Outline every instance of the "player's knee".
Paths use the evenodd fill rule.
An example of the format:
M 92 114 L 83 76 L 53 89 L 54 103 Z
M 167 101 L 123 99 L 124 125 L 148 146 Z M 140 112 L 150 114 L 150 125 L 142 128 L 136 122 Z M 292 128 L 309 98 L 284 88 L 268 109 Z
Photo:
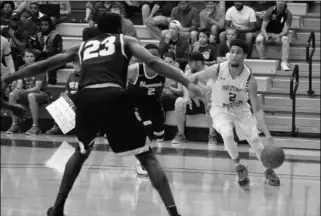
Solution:
M 180 97 L 176 99 L 175 104 L 175 111 L 179 111 L 183 105 L 184 100 L 182 99 L 184 98 Z
M 289 40 L 288 36 L 283 36 L 281 39 L 283 44 L 288 44 L 289 42 Z
M 257 45 L 261 45 L 264 41 L 264 36 L 261 34 L 259 34 L 256 39 L 256 43 Z
M 37 95 L 34 93 L 29 93 L 28 96 L 28 101 L 31 102 L 36 102 Z
M 220 129 L 220 133 L 224 141 L 225 140 L 234 140 L 234 136 L 233 129 L 232 125 L 227 124 L 221 127 L 223 128 Z

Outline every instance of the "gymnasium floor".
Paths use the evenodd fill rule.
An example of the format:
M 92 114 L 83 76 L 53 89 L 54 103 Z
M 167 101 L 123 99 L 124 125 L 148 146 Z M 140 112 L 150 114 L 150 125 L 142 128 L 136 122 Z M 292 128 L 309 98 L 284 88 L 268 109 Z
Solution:
M 249 167 L 251 183 L 251 191 L 244 191 L 238 187 L 234 170 L 234 166 L 221 146 L 217 150 L 210 149 L 203 143 L 190 143 L 174 148 L 166 141 L 161 148 L 154 145 L 158 157 L 165 169 L 176 199 L 177 205 L 183 216 L 320 216 L 320 151 L 286 150 L 287 158 L 282 167 L 276 170 L 281 180 L 281 186 L 277 188 L 265 185 L 262 167 L 256 159 L 254 154 L 244 145 L 240 147 L 241 156 Z M 71 137 L 48 136 L 42 135 L 27 137 L 23 135 L 6 136 L 2 132 L 1 137 L 1 216 L 44 216 L 47 209 L 54 201 L 61 178 L 61 167 L 72 149 L 68 144 L 62 145 L 63 140 L 75 146 L 75 138 Z M 89 159 L 85 164 L 66 205 L 66 216 L 164 216 L 168 215 L 157 194 L 152 188 L 148 179 L 141 177 L 137 177 L 134 167 L 137 161 L 132 157 L 117 157 L 110 151 L 109 146 L 103 143 L 100 139 Z M 56 169 L 47 167 L 49 158 L 52 163 L 56 165 Z

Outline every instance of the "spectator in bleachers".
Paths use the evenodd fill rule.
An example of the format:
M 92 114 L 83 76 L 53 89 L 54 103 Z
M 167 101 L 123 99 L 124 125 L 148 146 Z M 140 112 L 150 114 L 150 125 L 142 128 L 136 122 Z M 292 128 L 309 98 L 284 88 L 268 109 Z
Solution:
M 217 61 L 220 62 L 228 60 L 228 55 L 230 51 L 230 46 L 231 42 L 237 38 L 237 30 L 233 27 L 228 27 L 226 30 L 226 41 L 225 43 L 223 42 L 219 44 L 218 54 Z
M 73 61 L 73 65 L 74 71 L 70 74 L 68 78 L 65 87 L 65 91 L 60 95 L 65 94 L 73 101 L 74 101 L 75 94 L 77 93 L 78 89 L 78 85 L 81 75 L 81 68 L 80 63 L 78 58 L 77 60 Z M 47 136 L 48 135 L 52 135 L 59 134 L 62 132 L 56 122 L 50 130 L 46 131 Z
M 204 95 L 204 98 L 200 100 L 199 106 L 190 98 L 187 90 L 184 88 L 183 97 L 178 98 L 175 103 L 175 110 L 176 120 L 178 131 L 175 137 L 172 141 L 172 144 L 175 144 L 186 143 L 185 128 L 186 115 L 208 114 L 209 108 L 209 100 L 208 95 Z M 189 70 L 184 73 L 188 76 L 194 73 L 204 70 L 207 66 L 205 64 L 205 60 L 203 56 L 200 52 L 192 52 L 189 58 L 189 66 L 190 70 Z M 217 144 L 216 137 L 216 133 L 212 126 L 211 116 L 208 116 L 209 135 L 208 146 L 214 146 Z
M 1 63 L 1 76 L 5 75 L 5 74 L 9 73 L 11 74 L 15 72 L 15 69 L 13 59 L 11 55 L 11 48 L 10 48 L 8 40 L 5 37 L 1 36 L 1 47 L 0 60 L 4 59 L 4 62 L 6 65 L 7 66 L 3 65 L 2 60 Z
M 223 29 L 224 27 L 224 21 L 225 11 L 222 11 L 218 5 L 218 1 L 205 1 L 205 9 L 201 11 L 199 15 L 200 17 L 200 27 L 201 29 L 205 29 L 209 32 L 210 32 L 209 42 L 212 43 L 216 43 L 219 31 Z
M 147 28 L 154 39 L 160 40 L 162 32 L 160 27 L 168 27 L 170 21 L 170 17 L 169 16 L 167 17 L 162 14 L 162 6 L 169 3 L 161 1 L 157 1 L 155 2 L 144 2 L 142 6 L 142 15 L 143 23 Z
M 135 29 L 134 25 L 131 20 L 128 19 L 122 16 L 122 33 L 125 35 L 131 36 L 137 38 L 136 30 Z M 110 8 L 110 12 L 113 13 L 122 15 L 121 14 L 122 6 L 123 5 L 118 2 L 113 2 Z
M 33 123 L 31 128 L 26 132 L 26 135 L 36 134 L 40 133 L 40 129 L 38 125 L 39 110 L 39 106 L 48 103 L 49 99 L 49 95 L 46 91 L 46 74 L 42 74 L 36 77 L 24 78 L 23 80 L 19 80 L 17 85 L 15 89 L 9 94 L 9 104 L 17 104 L 19 101 L 19 104 L 29 105 Z M 21 66 L 20 69 L 35 62 L 35 53 L 29 49 L 24 50 L 23 58 L 26 65 Z M 6 133 L 11 134 L 16 133 L 20 131 L 20 127 L 18 124 L 18 118 L 12 114 L 12 124 Z
M 171 20 L 176 20 L 180 22 L 181 24 L 180 34 L 191 41 L 192 44 L 196 42 L 198 33 L 197 30 L 199 26 L 199 14 L 198 10 L 187 1 L 179 1 L 177 7 L 173 8 L 171 14 Z M 163 30 L 162 32 L 162 36 L 165 36 L 169 34 L 169 30 Z
M 5 27 L 8 27 L 10 22 L 12 13 L 15 8 L 14 2 L 12 1 L 3 1 L 0 8 L 1 10 L 1 17 L 0 21 L 1 29 Z
M 172 20 L 169 25 L 169 28 L 168 33 L 161 38 L 159 46 L 161 52 L 161 56 L 162 55 L 166 54 L 164 53 L 173 52 L 175 55 L 176 60 L 179 64 L 179 66 L 183 71 L 188 61 L 189 50 L 189 46 L 188 41 L 187 41 L 185 36 L 181 35 L 180 29 L 182 28 L 180 22 L 176 20 Z
M 275 1 L 250 1 L 246 2 L 246 5 L 249 6 L 254 9 L 256 15 L 257 21 L 257 29 L 260 30 L 263 22 L 263 18 L 265 14 L 265 13 L 270 7 L 275 5 Z
M 71 6 L 69 1 L 40 1 L 44 4 L 50 4 L 54 5 L 58 4 L 59 6 L 60 11 L 59 12 L 59 17 L 55 17 L 58 15 L 54 15 L 51 17 L 54 25 L 57 24 L 67 21 L 70 15 L 71 11 Z
M 40 27 L 41 31 L 37 34 L 37 47 L 34 47 L 40 59 L 45 59 L 52 56 L 62 52 L 63 50 L 63 43 L 61 35 L 53 29 L 52 21 L 50 17 L 46 16 L 43 16 L 40 20 Z M 57 69 L 53 69 L 55 70 L 50 70 L 48 73 L 48 83 L 53 85 L 56 84 L 57 80 Z
M 9 27 L 4 28 L 2 32 L 2 35 L 7 38 L 12 52 L 12 56 L 15 66 L 16 71 L 20 66 L 24 64 L 23 62 L 22 55 L 23 51 L 26 47 L 28 43 L 28 32 L 20 18 L 21 18 L 19 14 L 17 13 L 13 13 L 10 20 Z
M 174 81 L 167 78 L 164 87 L 163 92 L 161 97 L 161 101 L 163 106 L 164 111 L 173 111 L 175 108 L 175 102 L 178 97 L 182 97 L 183 95 L 183 90 L 182 85 Z M 179 65 L 175 60 L 175 56 L 173 52 L 169 52 L 169 53 L 164 54 L 163 58 L 165 62 L 175 67 L 179 67 Z M 182 70 L 181 73 L 184 73 Z
M 282 45 L 282 55 L 281 60 L 282 58 L 281 66 L 282 70 L 286 71 L 290 70 L 289 64 L 288 62 L 290 46 L 288 35 L 291 26 L 292 20 L 292 13 L 287 9 L 287 5 L 285 1 L 277 1 L 276 5 L 268 9 L 263 19 L 263 23 L 261 29 L 261 33 L 257 36 L 256 41 L 256 47 L 260 57 L 260 59 L 264 59 L 265 57 L 266 44 L 270 44 L 276 43 L 274 44 Z
M 106 13 L 110 11 L 111 7 L 114 3 L 118 3 L 118 7 L 120 8 L 120 15 L 121 13 L 122 17 L 126 17 L 126 12 L 123 4 L 118 2 L 110 1 L 100 1 L 92 2 L 88 1 L 86 5 L 86 15 L 85 20 L 89 22 L 89 26 L 92 27 L 94 26 L 97 20 L 97 17 Z M 88 16 L 89 14 L 89 18 Z
M 249 47 L 248 52 L 248 58 L 251 58 L 252 49 L 253 45 L 253 41 L 255 37 L 256 33 L 256 18 L 255 11 L 251 8 L 245 5 L 243 1 L 234 1 L 234 6 L 230 7 L 227 11 L 225 17 L 225 29 L 232 26 L 236 28 L 238 31 L 238 37 L 245 40 Z M 220 33 L 220 43 L 225 43 L 226 39 L 226 31 Z
M 194 43 L 192 51 L 195 52 L 199 52 L 203 55 L 205 60 L 205 64 L 209 66 L 214 64 L 216 63 L 217 55 L 217 48 L 216 44 L 209 43 L 210 34 L 206 31 L 208 30 L 201 30 L 198 36 L 199 40 L 197 40 L 199 41 Z
M 29 3 L 24 3 L 20 4 L 16 11 L 21 14 L 24 14 L 26 21 L 26 26 L 28 30 L 29 36 L 35 40 L 36 39 L 36 35 L 40 30 L 40 17 L 41 19 L 44 15 L 44 14 L 40 12 L 39 6 L 37 2 L 31 2 Z

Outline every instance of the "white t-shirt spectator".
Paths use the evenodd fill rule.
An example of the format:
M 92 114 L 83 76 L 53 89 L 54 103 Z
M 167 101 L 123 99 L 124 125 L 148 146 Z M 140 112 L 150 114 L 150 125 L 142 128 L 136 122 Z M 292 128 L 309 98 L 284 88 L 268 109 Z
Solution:
M 227 11 L 226 13 L 225 20 L 232 21 L 233 26 L 237 28 L 246 29 L 250 27 L 249 24 L 251 22 L 256 22 L 256 16 L 255 11 L 251 8 L 247 6 L 244 5 L 242 10 L 240 11 L 237 10 L 235 6 L 230 7 Z

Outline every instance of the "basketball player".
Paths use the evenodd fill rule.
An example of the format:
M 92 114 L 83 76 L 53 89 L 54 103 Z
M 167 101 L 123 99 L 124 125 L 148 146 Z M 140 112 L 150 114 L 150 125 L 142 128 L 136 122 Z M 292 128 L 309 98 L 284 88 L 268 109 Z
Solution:
M 127 89 L 140 116 L 146 129 L 147 135 L 151 140 L 155 135 L 156 139 L 156 142 L 162 142 L 164 138 L 164 127 L 165 129 L 164 121 L 165 123 L 163 108 L 160 99 L 161 95 L 165 82 L 166 78 L 157 74 L 154 70 L 149 67 L 144 63 L 136 63 L 129 66 L 128 71 L 128 85 Z M 160 57 L 159 47 L 154 44 L 148 44 L 144 47 L 154 56 Z M 138 161 L 136 168 L 137 174 L 142 175 L 147 175 L 147 172 L 143 166 Z
M 150 54 L 135 38 L 120 34 L 121 24 L 121 16 L 113 14 L 107 14 L 100 17 L 97 22 L 100 35 L 85 41 L 79 46 L 71 48 L 65 52 L 35 63 L 1 80 L 4 86 L 17 79 L 35 75 L 65 64 L 73 60 L 79 51 L 79 57 L 82 68 L 82 74 L 79 84 L 79 91 L 75 97 L 76 115 L 76 133 L 78 140 L 78 146 L 66 165 L 60 188 L 54 206 L 48 209 L 47 215 L 52 216 L 62 216 L 66 200 L 77 177 L 78 176 L 83 164 L 89 156 L 93 146 L 96 135 L 99 129 L 108 137 L 109 145 L 115 153 L 121 155 L 134 154 L 147 171 L 153 186 L 159 193 L 168 211 L 171 216 L 179 216 L 166 175 L 151 149 L 149 139 L 146 137 L 143 125 L 138 119 L 135 114 L 134 107 L 125 91 L 127 78 L 127 71 L 129 62 L 132 55 L 137 57 L 158 73 L 176 81 L 182 84 L 189 89 L 191 94 L 197 96 L 201 94 L 199 88 L 193 84 L 175 68 L 165 63 L 160 59 Z
M 237 134 L 240 139 L 247 140 L 250 145 L 255 152 L 259 161 L 261 153 L 264 147 L 260 140 L 257 130 L 257 120 L 266 137 L 271 142 L 273 140 L 266 124 L 264 113 L 257 97 L 257 83 L 250 69 L 244 63 L 248 47 L 243 40 L 236 39 L 231 42 L 230 56 L 230 60 L 219 64 L 216 64 L 204 70 L 193 75 L 191 79 L 195 82 L 199 81 L 204 84 L 211 80 L 211 85 L 212 93 L 210 114 L 213 121 L 213 126 L 221 135 L 223 139 L 225 148 L 236 165 L 236 170 L 238 174 L 238 182 L 241 187 L 247 188 L 249 185 L 248 170 L 246 166 L 240 163 L 240 159 L 236 144 L 233 135 L 233 127 L 235 127 Z M 273 186 L 280 186 L 280 181 L 272 169 L 265 169 L 265 176 L 268 183 Z M 248 103 L 247 102 L 249 96 L 254 115 L 252 114 Z

